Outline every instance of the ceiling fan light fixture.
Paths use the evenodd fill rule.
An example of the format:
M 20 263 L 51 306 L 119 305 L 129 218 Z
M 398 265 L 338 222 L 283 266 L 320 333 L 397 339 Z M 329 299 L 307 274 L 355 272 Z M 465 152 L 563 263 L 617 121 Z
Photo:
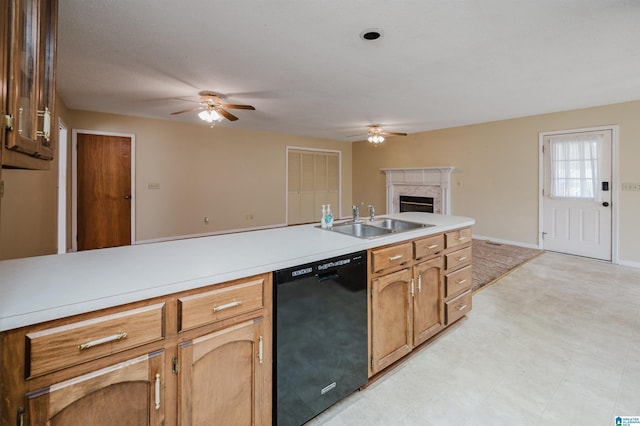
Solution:
M 200 119 L 209 123 L 213 123 L 215 121 L 221 121 L 223 118 L 218 112 L 211 108 L 208 108 L 208 109 L 201 111 L 198 115 Z
M 385 138 L 382 135 L 376 134 L 372 135 L 371 134 L 368 138 L 368 141 L 371 143 L 378 144 L 384 142 Z

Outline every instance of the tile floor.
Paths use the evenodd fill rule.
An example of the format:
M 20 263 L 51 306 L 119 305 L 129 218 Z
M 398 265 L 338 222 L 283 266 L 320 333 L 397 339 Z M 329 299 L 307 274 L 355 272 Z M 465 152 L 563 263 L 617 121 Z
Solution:
M 468 317 L 452 330 L 426 346 L 363 391 L 357 392 L 329 409 L 311 421 L 308 425 L 419 425 L 426 426 L 459 425 L 479 426 L 520 425 L 551 426 L 558 425 L 603 426 L 614 425 L 614 416 L 640 416 L 640 269 L 619 266 L 588 259 L 551 253 L 545 253 L 473 296 L 473 308 Z

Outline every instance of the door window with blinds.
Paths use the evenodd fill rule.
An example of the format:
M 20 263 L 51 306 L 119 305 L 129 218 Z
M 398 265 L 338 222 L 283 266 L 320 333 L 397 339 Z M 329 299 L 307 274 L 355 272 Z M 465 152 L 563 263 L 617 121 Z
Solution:
M 320 221 L 321 205 L 330 203 L 334 217 L 339 217 L 340 183 L 340 153 L 331 151 L 317 151 L 289 148 L 287 154 L 287 183 L 288 217 L 287 221 L 289 225 Z
M 600 175 L 598 176 L 602 154 L 603 134 L 598 132 L 558 135 L 549 138 L 549 151 L 550 171 L 549 191 L 550 198 L 569 198 L 587 200 L 596 200 L 600 199 L 599 188 Z

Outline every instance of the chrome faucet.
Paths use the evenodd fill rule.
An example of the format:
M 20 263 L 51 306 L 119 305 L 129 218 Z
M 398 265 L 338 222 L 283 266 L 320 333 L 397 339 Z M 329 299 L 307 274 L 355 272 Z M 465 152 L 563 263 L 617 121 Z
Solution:
M 353 222 L 357 222 L 360 220 L 359 215 L 359 206 L 357 205 L 353 205 Z
M 374 206 L 370 204 L 369 206 L 368 204 L 369 213 L 370 217 L 370 221 L 374 221 L 375 217 L 375 211 Z

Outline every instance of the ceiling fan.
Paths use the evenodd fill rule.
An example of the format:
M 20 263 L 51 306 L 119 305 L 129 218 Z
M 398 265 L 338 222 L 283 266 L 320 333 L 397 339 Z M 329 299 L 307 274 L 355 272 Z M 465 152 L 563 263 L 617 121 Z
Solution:
M 200 110 L 201 112 L 197 115 L 203 120 L 214 125 L 216 121 L 220 121 L 224 118 L 230 121 L 235 121 L 239 118 L 230 113 L 227 109 L 256 110 L 253 106 L 249 105 L 231 104 L 224 103 L 221 95 L 210 91 L 202 91 L 198 93 L 200 97 L 199 105 L 196 107 L 171 113 L 171 115 L 176 115 L 188 112 L 196 111 Z
M 370 125 L 368 129 L 368 136 L 367 140 L 372 143 L 376 145 L 381 143 L 385 140 L 384 136 L 407 136 L 407 133 L 397 132 L 389 132 L 385 131 L 380 125 Z

